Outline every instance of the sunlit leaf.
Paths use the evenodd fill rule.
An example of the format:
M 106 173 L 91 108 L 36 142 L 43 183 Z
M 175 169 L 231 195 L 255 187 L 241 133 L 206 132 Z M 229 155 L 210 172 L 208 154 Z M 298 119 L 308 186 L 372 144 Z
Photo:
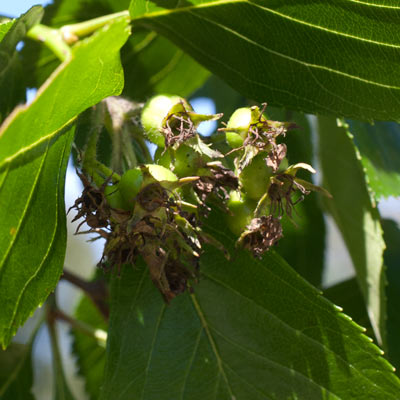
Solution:
M 183 96 L 187 96 L 202 85 L 210 73 L 191 58 L 191 57 L 168 40 L 154 32 L 140 29 L 136 30 L 134 25 L 134 32 L 122 50 L 121 56 L 125 72 L 125 81 L 124 94 L 132 99 L 145 101 L 150 96 L 156 93 L 171 93 Z M 45 8 L 46 12 L 44 22 L 49 25 L 57 27 L 64 25 L 83 21 L 104 15 L 124 10 L 129 7 L 129 0 L 71 0 L 65 1 L 57 0 Z M 45 48 L 35 43 L 28 43 L 22 51 L 26 65 L 25 67 L 29 73 L 28 81 L 31 86 L 36 86 L 41 83 L 56 66 L 59 61 Z
M 64 179 L 73 133 L 70 126 L 78 114 L 107 96 L 119 94 L 123 86 L 123 76 L 118 51 L 129 35 L 128 19 L 122 17 L 76 45 L 71 60 L 61 65 L 39 91 L 36 99 L 28 106 L 19 107 L 5 121 L 0 130 L 0 216 L 1 222 L 0 245 L 0 302 L 2 309 L 0 316 L 0 342 L 5 347 L 17 329 L 54 289 L 62 270 L 65 253 L 66 237 L 64 198 Z
M 180 295 L 167 307 L 151 281 L 146 268 L 126 266 L 120 277 L 113 277 L 111 300 L 111 315 L 105 375 L 101 398 L 157 400 L 182 399 L 254 400 L 269 399 L 366 399 L 397 399 L 400 385 L 390 365 L 379 355 L 380 351 L 361 333 L 361 329 L 290 268 L 279 256 L 271 251 L 261 260 L 252 258 L 250 254 L 235 248 L 235 241 L 220 223 L 222 215 L 212 214 L 208 230 L 232 253 L 229 262 L 219 250 L 207 247 L 201 261 L 202 278 L 192 294 Z
M 399 104 L 400 100 L 400 66 L 398 62 L 400 45 L 398 30 L 400 15 L 397 4 L 387 6 L 361 1 L 345 1 L 327 0 L 323 2 L 248 0 L 189 0 L 179 1 L 131 0 L 130 11 L 134 24 L 154 29 L 170 39 L 203 65 L 247 97 L 259 101 L 312 113 L 327 113 L 367 120 L 375 119 L 400 120 Z

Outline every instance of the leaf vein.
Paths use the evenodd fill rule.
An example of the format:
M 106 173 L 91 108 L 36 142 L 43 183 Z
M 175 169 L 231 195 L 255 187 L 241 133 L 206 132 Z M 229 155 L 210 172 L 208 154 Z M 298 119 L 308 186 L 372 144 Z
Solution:
M 20 293 L 18 297 L 16 302 L 11 320 L 10 329 L 15 320 L 17 313 L 18 308 L 24 293 L 29 285 L 38 274 L 42 268 L 49 255 L 55 239 L 58 227 L 59 199 L 59 190 L 60 176 L 62 172 L 62 164 L 64 160 L 66 148 L 67 148 L 68 140 L 66 140 L 64 145 L 63 152 L 62 156 L 60 158 L 60 162 L 58 168 L 56 183 L 56 193 L 55 200 L 56 204 L 55 223 L 51 238 L 46 252 L 40 264 L 33 275 L 28 279 Z M 46 151 L 46 156 L 47 158 L 48 151 Z
M 208 275 L 203 273 L 204 276 L 218 284 L 223 287 L 231 291 L 238 296 L 250 302 L 265 312 L 270 318 L 275 319 L 279 321 L 287 328 L 291 331 L 298 333 L 311 342 L 315 344 L 319 347 L 322 347 L 325 351 L 333 354 L 345 364 L 349 365 L 357 374 L 362 376 L 371 383 L 375 386 L 379 388 L 377 384 L 373 380 L 366 376 L 360 371 L 352 364 L 348 363 L 341 355 L 328 348 L 322 343 L 308 336 L 302 331 L 292 327 L 286 322 L 278 317 L 274 314 L 268 310 L 262 305 L 258 303 L 253 299 L 246 296 L 224 283 Z
M 184 398 L 184 394 L 188 377 L 189 377 L 191 369 L 192 369 L 194 359 L 197 352 L 198 346 L 199 345 L 203 330 L 202 326 L 197 337 L 194 345 L 194 349 L 187 368 L 186 367 L 186 371 L 183 384 L 181 391 L 181 400 L 185 399 Z
M 222 360 L 218 350 L 216 344 L 210 331 L 208 326 L 208 322 L 205 317 L 203 312 L 194 294 L 191 294 L 190 297 L 192 300 L 195 309 L 197 313 L 208 338 L 213 351 L 216 358 L 219 371 L 221 375 L 222 375 L 227 386 L 228 391 L 231 397 L 234 398 L 233 392 L 231 388 L 222 364 Z
M 37 187 L 37 183 L 47 156 L 48 150 L 48 144 L 47 147 L 46 152 L 43 154 L 42 159 L 33 183 L 32 184 L 32 188 L 28 196 L 25 206 L 24 210 L 23 210 L 14 234 L 11 240 L 7 249 L 4 254 L 3 258 L 0 261 L 0 271 L 1 271 L 7 258 L 8 258 L 10 252 L 15 243 L 20 231 L 20 229 L 24 220 L 31 203 L 31 200 Z

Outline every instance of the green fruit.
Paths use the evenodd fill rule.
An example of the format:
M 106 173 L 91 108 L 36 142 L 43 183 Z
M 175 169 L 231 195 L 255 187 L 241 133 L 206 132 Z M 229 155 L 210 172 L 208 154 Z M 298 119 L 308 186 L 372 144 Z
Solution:
M 125 202 L 119 189 L 119 184 L 115 185 L 105 187 L 104 192 L 106 199 L 108 203 L 112 208 L 117 209 L 129 210 L 130 208 L 129 204 Z
M 277 173 L 281 173 L 285 171 L 288 167 L 289 166 L 288 159 L 285 157 L 281 162 L 278 169 Z
M 155 153 L 154 158 L 154 159 L 157 164 L 162 166 L 168 169 L 172 169 L 172 164 L 170 152 L 169 150 L 165 151 L 165 148 L 162 148 L 158 147 Z
M 256 206 L 256 202 L 250 199 L 244 197 L 243 195 L 236 191 L 230 192 L 230 197 L 227 206 L 231 214 L 226 216 L 227 220 L 226 221 L 229 228 L 235 235 L 239 236 L 246 228 L 253 218 L 253 213 Z
M 269 184 L 270 178 L 273 173 L 272 169 L 266 165 L 264 158 L 268 155 L 265 153 L 260 153 L 253 158 L 251 163 L 242 171 L 239 177 L 240 182 L 244 191 L 248 197 L 254 200 L 259 200 L 263 196 L 267 189 Z
M 143 109 L 141 117 L 141 122 L 148 140 L 156 144 L 160 147 L 165 147 L 165 139 L 161 131 L 161 130 L 165 125 L 166 120 L 170 114 L 184 111 L 186 109 L 191 110 L 192 108 L 186 100 L 178 96 L 172 95 L 159 95 L 150 99 L 146 104 Z
M 203 156 L 187 145 L 181 144 L 177 150 L 169 149 L 163 153 L 164 149 L 158 147 L 154 158 L 158 165 L 160 165 L 174 172 L 179 177 L 184 177 L 197 175 L 198 169 L 204 166 L 210 159 L 209 157 Z
M 233 148 L 237 148 L 243 145 L 243 142 L 247 134 L 249 128 L 252 121 L 252 112 L 250 108 L 244 107 L 236 110 L 231 116 L 227 124 L 227 128 L 235 129 L 235 131 L 226 131 L 226 139 L 229 145 Z
M 136 167 L 136 168 L 128 170 L 123 174 L 119 183 L 119 190 L 123 199 L 130 207 L 132 210 L 135 200 L 135 199 L 141 188 L 143 183 L 143 174 L 140 168 Z
M 171 171 L 168 169 L 160 165 L 152 164 L 146 164 L 145 166 L 149 172 L 150 176 L 146 177 L 143 183 L 143 187 L 144 186 L 155 181 L 165 181 L 174 182 L 178 180 L 177 176 Z
M 229 145 L 233 148 L 237 148 L 243 145 L 244 140 L 247 137 L 250 126 L 257 123 L 260 119 L 261 115 L 259 107 L 255 106 L 253 107 L 245 107 L 237 109 L 231 116 L 227 124 L 226 139 Z M 229 128 L 234 129 L 234 131 L 229 131 Z
M 175 153 L 175 157 L 174 172 L 180 177 L 193 176 L 197 174 L 197 170 L 201 167 L 205 165 L 208 160 L 204 160 L 202 156 L 192 148 L 186 145 L 181 145 Z

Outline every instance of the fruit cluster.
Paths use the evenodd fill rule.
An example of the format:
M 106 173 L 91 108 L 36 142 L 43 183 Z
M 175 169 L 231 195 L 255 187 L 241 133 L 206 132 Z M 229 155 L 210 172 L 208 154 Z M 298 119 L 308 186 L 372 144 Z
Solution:
M 185 99 L 175 96 L 160 95 L 153 98 L 144 107 L 141 114 L 141 127 L 143 137 L 158 146 L 153 160 L 125 170 L 121 176 L 96 160 L 90 159 L 96 152 L 88 148 L 84 154 L 83 171 L 79 175 L 84 185 L 84 191 L 73 207 L 79 211 L 74 219 L 83 218 L 90 228 L 88 232 L 97 232 L 106 242 L 100 266 L 121 269 L 122 264 L 134 264 L 140 257 L 147 264 L 151 278 L 167 302 L 187 289 L 191 290 L 198 278 L 199 260 L 204 243 L 210 243 L 223 250 L 223 246 L 214 238 L 201 229 L 202 223 L 213 206 L 224 209 L 228 226 L 238 237 L 237 243 L 259 257 L 282 237 L 281 217 L 285 214 L 291 217 L 293 206 L 312 190 L 322 190 L 296 177 L 297 171 L 302 168 L 314 172 L 311 166 L 304 164 L 288 166 L 286 145 L 281 142 L 291 124 L 268 120 L 260 107 L 240 108 L 234 112 L 227 125 L 219 130 L 225 137 L 230 149 L 225 155 L 197 132 L 198 125 L 203 121 L 219 119 L 222 114 L 208 115 L 197 114 Z

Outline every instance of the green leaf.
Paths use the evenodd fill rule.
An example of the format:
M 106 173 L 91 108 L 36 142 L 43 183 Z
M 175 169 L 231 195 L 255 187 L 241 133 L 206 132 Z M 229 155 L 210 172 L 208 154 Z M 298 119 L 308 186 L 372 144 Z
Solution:
M 365 304 L 363 296 L 356 278 L 352 278 L 334 285 L 325 290 L 324 291 L 324 296 L 337 305 L 343 308 L 343 312 L 350 316 L 356 323 L 366 328 L 369 336 L 372 336 L 373 334 Z
M 0 23 L 0 42 L 2 41 L 4 37 L 13 25 L 15 24 L 16 20 L 17 19 L 9 20 L 5 19 L 7 20 L 1 20 Z
M 105 348 L 99 344 L 98 340 L 83 333 L 76 329 L 72 329 L 73 341 L 73 352 L 77 358 L 77 362 L 79 370 L 79 374 L 84 377 L 85 383 L 85 388 L 91 399 L 98 400 L 100 393 L 100 388 L 103 383 L 103 377 L 106 358 Z M 107 325 L 103 317 L 98 310 L 89 299 L 88 297 L 82 297 L 75 312 L 75 317 L 79 320 L 97 329 L 101 329 L 107 332 Z
M 373 125 L 357 121 L 348 121 L 350 126 L 349 130 L 354 137 L 354 141 L 360 153 L 363 166 L 368 179 L 369 186 L 372 190 L 376 199 L 383 197 L 394 196 L 400 196 L 400 161 L 399 157 L 400 149 L 400 129 L 398 123 L 388 122 L 377 122 Z
M 387 248 L 384 254 L 384 258 L 387 269 L 386 273 L 387 279 L 387 283 L 386 292 L 388 301 L 387 312 L 387 319 L 386 323 L 387 329 L 388 353 L 389 359 L 398 370 L 400 367 L 400 350 L 399 346 L 400 328 L 400 313 L 398 305 L 400 301 L 400 273 L 399 269 L 400 261 L 400 250 L 399 246 L 400 240 L 400 230 L 398 225 L 392 220 L 383 220 L 382 224 L 384 231 L 384 237 Z
M 5 347 L 17 329 L 46 298 L 54 288 L 62 271 L 65 253 L 66 237 L 64 198 L 64 178 L 73 132 L 68 128 L 78 114 L 107 96 L 119 94 L 122 89 L 123 77 L 118 51 L 129 35 L 127 18 L 120 18 L 75 46 L 71 60 L 62 64 L 40 90 L 36 99 L 28 106 L 19 107 L 4 123 L 0 130 L 0 216 L 1 220 L 0 247 L 0 302 L 3 306 L 0 316 L 0 342 Z
M 262 261 L 252 258 L 249 253 L 235 248 L 235 241 L 220 223 L 222 215 L 214 214 L 209 219 L 208 232 L 220 240 L 231 254 L 229 262 L 217 249 L 207 247 L 201 259 L 202 278 L 192 294 L 180 295 L 167 306 L 151 282 L 146 268 L 126 266 L 120 277 L 112 277 L 111 314 L 106 367 L 101 399 L 183 399 L 253 400 L 264 399 L 366 399 L 397 399 L 400 388 L 400 384 L 391 367 L 380 355 L 380 350 L 361 333 L 361 329 L 298 275 L 276 253 L 269 251 Z
M 15 46 L 24 38 L 28 30 L 34 25 L 39 22 L 43 14 L 43 8 L 40 6 L 34 6 L 26 13 L 19 18 L 6 22 L 0 24 L 0 117 L 0 123 L 8 113 L 19 103 L 25 101 L 25 86 L 23 82 L 22 66 L 19 54 Z
M 203 68 L 188 55 L 164 37 L 158 35 L 154 32 L 139 29 L 135 31 L 122 50 L 121 54 L 123 66 L 126 73 L 125 80 L 124 95 L 136 100 L 146 100 L 155 93 L 173 93 L 184 97 L 190 94 L 204 83 L 209 75 L 208 71 Z M 57 1 L 46 7 L 46 14 L 43 21 L 52 26 L 59 27 L 63 25 L 84 21 L 93 18 L 127 9 L 129 5 L 129 0 L 120 0 L 116 1 L 106 0 L 70 0 L 66 1 Z M 45 48 L 41 48 L 35 43 L 29 43 L 22 51 L 28 71 L 30 85 L 35 86 L 43 80 L 57 64 L 57 60 Z
M 384 289 L 385 275 L 383 267 L 383 252 L 385 248 L 379 214 L 371 198 L 363 169 L 352 140 L 346 128 L 342 126 L 338 126 L 334 118 L 320 117 L 318 121 L 320 159 L 323 176 L 323 187 L 329 191 L 333 197 L 332 199 L 324 198 L 324 202 L 328 210 L 332 215 L 341 232 L 350 254 L 356 271 L 358 280 L 366 302 L 369 315 L 376 337 L 380 343 L 385 343 L 386 298 Z
M 323 2 L 248 0 L 187 0 L 181 1 L 131 0 L 130 11 L 135 25 L 151 28 L 166 36 L 212 72 L 219 76 L 245 96 L 261 102 L 266 100 L 272 105 L 283 105 L 288 108 L 314 113 L 321 112 L 368 120 L 374 119 L 399 120 L 400 78 L 398 58 L 400 43 L 398 32 L 400 17 L 397 6 L 386 6 L 367 2 L 327 0 Z
M 27 345 L 14 343 L 6 350 L 0 350 L 0 398 L 3 400 L 33 400 L 34 398 L 31 392 L 33 381 L 33 376 L 31 355 L 32 345 Z
M 144 31 L 138 31 L 133 34 L 132 38 L 122 52 L 122 60 L 124 68 L 127 73 L 124 94 L 132 98 L 140 100 L 146 100 L 151 95 L 158 93 L 170 93 L 185 97 L 189 95 L 204 84 L 210 73 L 203 68 L 187 54 L 172 43 L 167 39 L 158 35 L 154 32 Z

